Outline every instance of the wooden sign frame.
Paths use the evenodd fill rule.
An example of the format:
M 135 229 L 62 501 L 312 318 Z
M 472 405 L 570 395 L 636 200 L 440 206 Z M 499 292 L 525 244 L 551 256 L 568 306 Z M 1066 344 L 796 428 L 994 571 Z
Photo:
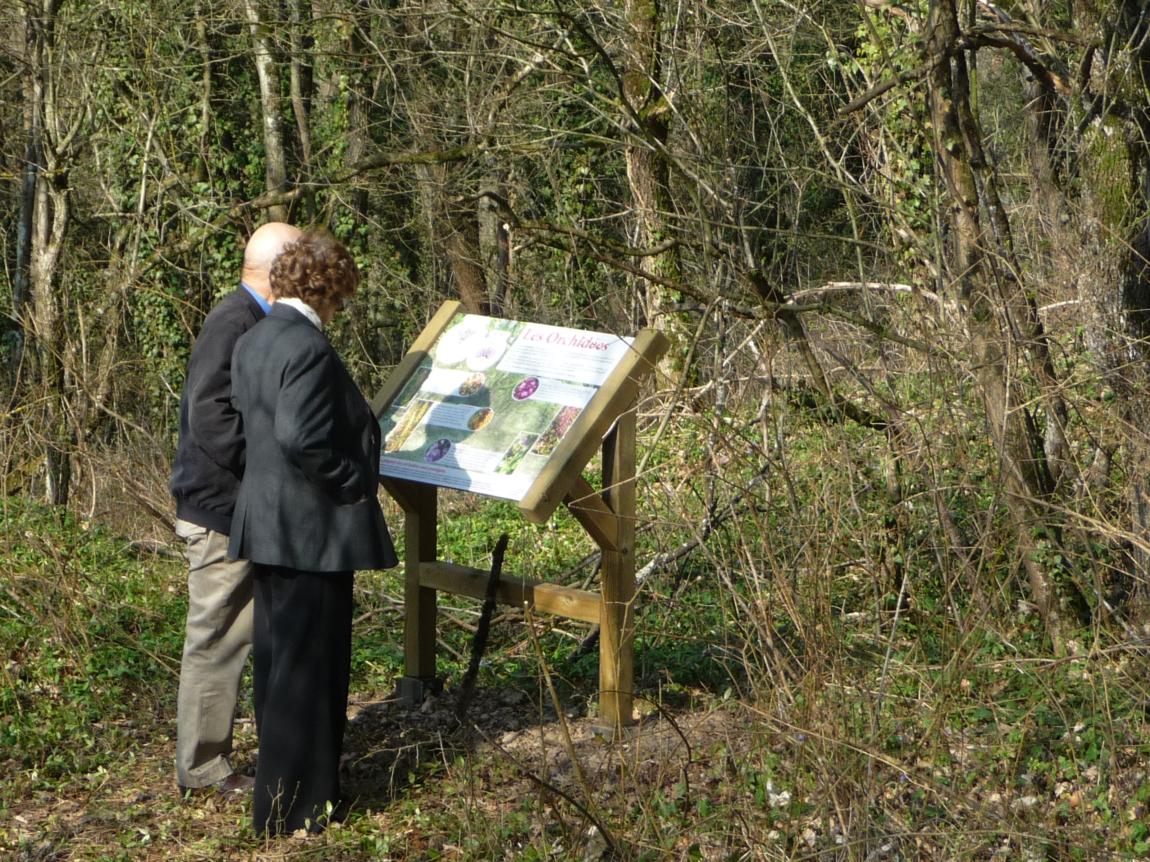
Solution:
M 562 502 L 601 549 L 600 590 L 595 592 L 508 575 L 501 576 L 497 597 L 501 603 L 600 625 L 599 695 L 601 723 L 616 731 L 632 722 L 635 572 L 634 547 L 636 516 L 636 407 L 640 385 L 669 347 L 665 335 L 647 328 L 636 336 L 626 356 L 615 367 L 568 430 L 518 504 L 523 516 L 532 523 L 544 524 Z M 405 517 L 405 675 L 400 682 L 400 697 L 409 704 L 418 703 L 436 682 L 436 599 L 439 591 L 483 599 L 489 572 L 437 560 L 438 487 L 428 483 L 384 476 L 380 482 L 403 509 Z M 462 308 L 459 302 L 446 302 L 440 307 L 372 401 L 377 418 L 390 406 Z M 584 477 L 582 472 L 597 450 L 602 452 L 601 488 L 597 491 Z

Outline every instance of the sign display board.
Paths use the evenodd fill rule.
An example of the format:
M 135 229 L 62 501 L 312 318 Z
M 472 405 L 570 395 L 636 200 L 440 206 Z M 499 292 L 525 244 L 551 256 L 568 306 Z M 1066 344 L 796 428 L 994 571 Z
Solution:
M 384 440 L 379 469 L 382 476 L 465 490 L 512 500 L 521 500 L 567 432 L 616 367 L 629 355 L 634 339 L 609 334 L 458 313 L 437 338 L 380 416 Z

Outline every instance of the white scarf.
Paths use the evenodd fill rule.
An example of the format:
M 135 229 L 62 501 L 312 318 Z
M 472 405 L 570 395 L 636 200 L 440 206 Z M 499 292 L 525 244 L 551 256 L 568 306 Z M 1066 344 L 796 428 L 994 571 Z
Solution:
M 295 309 L 304 315 L 309 321 L 315 325 L 317 329 L 323 330 L 323 325 L 321 319 L 313 308 L 301 299 L 293 297 L 286 297 L 275 300 L 279 304 L 283 304 Z

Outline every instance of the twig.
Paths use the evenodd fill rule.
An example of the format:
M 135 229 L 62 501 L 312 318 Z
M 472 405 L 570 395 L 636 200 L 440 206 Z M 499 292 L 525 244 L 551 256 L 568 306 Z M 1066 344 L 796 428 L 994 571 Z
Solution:
M 473 639 L 469 666 L 462 680 L 456 707 L 456 716 L 459 721 L 463 720 L 473 695 L 482 657 L 486 647 L 491 621 L 496 605 L 497 591 L 504 557 L 509 538 L 508 533 L 502 533 L 494 550 L 491 572 L 487 584 L 484 600 Z

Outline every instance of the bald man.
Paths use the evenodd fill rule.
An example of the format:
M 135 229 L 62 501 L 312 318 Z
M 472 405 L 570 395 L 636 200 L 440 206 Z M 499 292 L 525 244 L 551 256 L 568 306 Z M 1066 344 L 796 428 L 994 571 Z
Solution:
M 267 314 L 272 303 L 269 276 L 272 263 L 286 246 L 300 237 L 302 231 L 288 224 L 273 222 L 256 229 L 245 247 L 241 285 L 211 309 L 192 348 L 181 404 L 179 445 L 169 486 L 176 502 L 176 533 L 187 542 L 189 602 L 178 694 L 176 763 L 177 783 L 184 796 L 194 792 L 238 793 L 250 789 L 255 780 L 234 772 L 230 760 L 238 692 L 252 642 L 252 568 L 248 562 L 227 560 L 230 526 L 245 461 L 245 443 L 241 418 L 231 405 L 231 356 L 237 339 Z

